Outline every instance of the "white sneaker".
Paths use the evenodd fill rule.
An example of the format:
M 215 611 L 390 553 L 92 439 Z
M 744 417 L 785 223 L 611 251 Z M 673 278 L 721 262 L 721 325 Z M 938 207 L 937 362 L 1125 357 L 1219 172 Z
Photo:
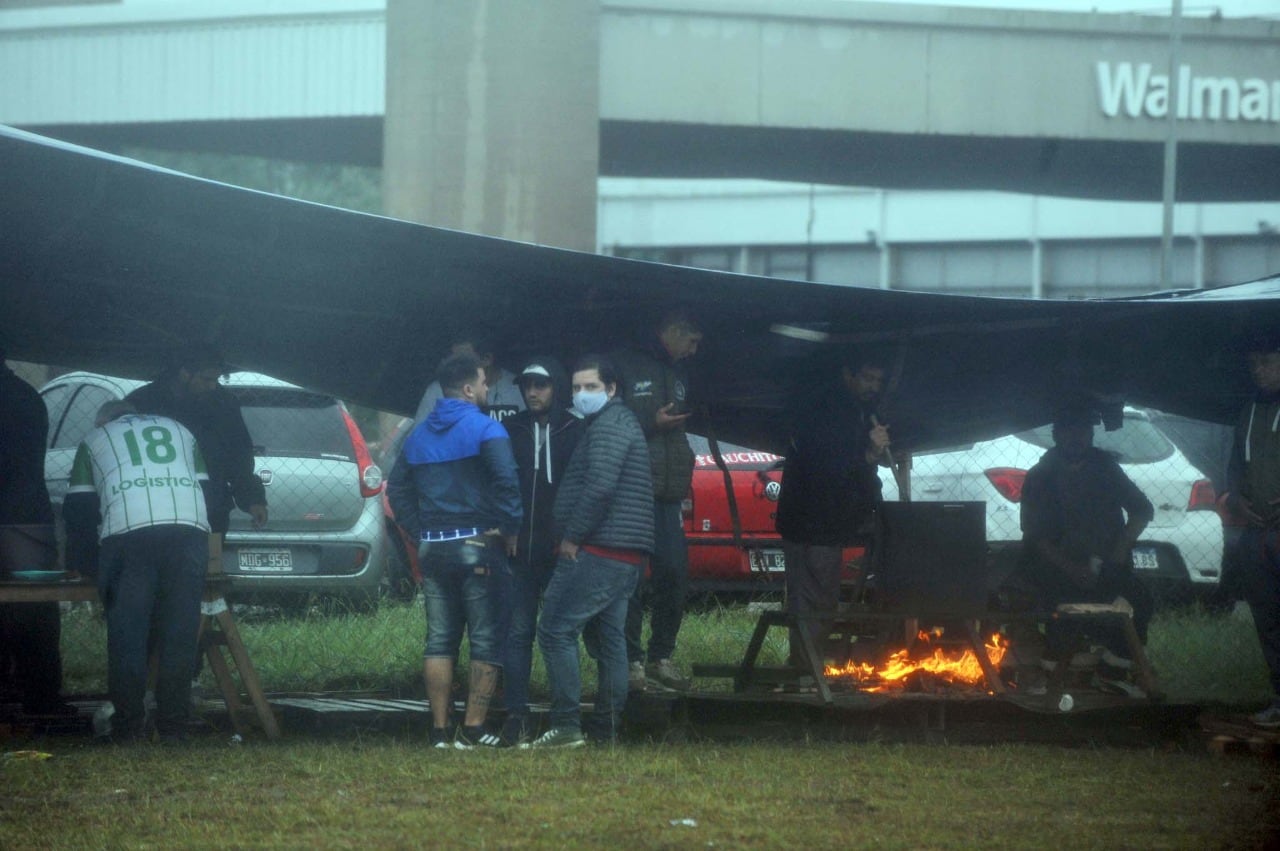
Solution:
M 629 663 L 628 676 L 628 690 L 633 693 L 646 691 L 647 685 L 647 680 L 644 662 L 637 661 Z
M 1268 729 L 1280 728 L 1280 703 L 1272 703 L 1270 706 L 1263 710 L 1250 716 L 1250 720 L 1255 726 Z
M 688 690 L 692 684 L 690 679 L 682 675 L 670 658 L 651 663 L 644 667 L 648 678 L 664 688 L 680 691 Z

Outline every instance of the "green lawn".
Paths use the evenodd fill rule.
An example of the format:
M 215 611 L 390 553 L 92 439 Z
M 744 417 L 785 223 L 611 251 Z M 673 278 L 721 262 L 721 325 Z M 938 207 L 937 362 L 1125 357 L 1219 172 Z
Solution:
M 0 846 L 7 848 L 279 847 L 284 848 L 567 848 L 850 848 L 1164 848 L 1261 847 L 1276 833 L 1280 785 L 1273 762 L 1249 757 L 1214 758 L 1199 750 L 1179 753 L 1008 745 L 994 747 L 816 743 L 639 745 L 556 753 L 434 751 L 418 740 L 299 741 L 231 747 L 208 740 L 184 751 L 57 743 L 46 761 L 0 760 Z
M 288 731 L 284 742 L 229 746 L 222 735 L 200 737 L 190 749 L 115 748 L 68 736 L 7 744 L 52 754 L 47 760 L 8 755 L 0 763 L 0 848 L 414 847 L 807 848 L 1158 848 L 1265 847 L 1280 834 L 1280 777 L 1275 759 L 1244 755 L 1214 757 L 1195 740 L 1159 749 L 1097 746 L 1090 737 L 1063 738 L 1074 747 L 1021 744 L 1015 730 L 999 745 L 852 743 L 833 724 L 802 724 L 740 724 L 732 744 L 697 737 L 717 732 L 700 727 L 686 744 L 636 743 L 564 753 L 435 751 L 426 747 L 420 730 L 396 736 L 342 733 L 319 737 Z M 239 620 L 247 642 L 269 690 L 380 689 L 420 694 L 421 608 L 388 605 L 375 613 Z M 1149 650 L 1172 700 L 1247 706 L 1267 698 L 1265 669 L 1248 618 L 1189 612 L 1161 614 L 1153 625 Z M 683 663 L 738 660 L 756 617 L 740 608 L 690 614 L 680 640 Z M 92 610 L 76 610 L 63 621 L 70 692 L 101 690 L 102 625 Z M 780 634 L 765 647 L 766 661 L 778 661 L 785 648 Z M 545 688 L 541 664 L 535 670 L 535 695 Z
M 420 604 L 385 605 L 374 613 L 341 615 L 314 613 L 298 617 L 241 617 L 240 628 L 267 691 L 387 690 L 406 695 L 421 695 L 421 648 L 426 626 Z M 1169 699 L 1178 702 L 1221 703 L 1245 707 L 1265 703 L 1270 693 L 1265 666 L 1248 615 L 1214 615 L 1193 609 L 1159 614 L 1152 624 L 1148 650 Z M 757 616 L 739 606 L 688 613 L 681 633 L 678 660 L 687 667 L 693 663 L 732 663 L 740 660 Z M 82 607 L 65 616 L 63 640 L 67 693 L 99 693 L 105 691 L 105 627 L 92 608 Z M 781 662 L 786 649 L 782 630 L 772 631 L 761 659 L 766 664 Z M 545 697 L 545 672 L 536 653 L 532 687 L 535 698 Z M 584 658 L 584 689 L 594 689 L 594 667 Z M 706 680 L 698 685 L 705 688 L 725 687 Z M 214 686 L 206 671 L 207 687 Z

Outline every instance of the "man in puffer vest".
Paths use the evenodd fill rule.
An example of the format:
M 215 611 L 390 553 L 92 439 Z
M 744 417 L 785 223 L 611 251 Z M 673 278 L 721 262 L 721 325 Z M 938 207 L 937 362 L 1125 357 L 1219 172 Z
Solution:
M 605 357 L 587 356 L 578 362 L 572 376 L 574 407 L 584 418 L 585 429 L 565 472 L 554 507 L 555 530 L 559 540 L 559 557 L 544 595 L 537 639 L 546 664 L 551 692 L 551 730 L 525 747 L 546 748 L 578 747 L 586 743 L 579 709 L 581 697 L 578 639 L 590 623 L 587 644 L 597 661 L 599 688 L 593 717 L 588 720 L 586 731 L 594 740 L 607 743 L 615 740 L 628 692 L 627 651 L 624 630 L 628 603 L 654 545 L 654 520 L 649 455 L 639 423 L 617 396 L 617 378 L 612 365 Z

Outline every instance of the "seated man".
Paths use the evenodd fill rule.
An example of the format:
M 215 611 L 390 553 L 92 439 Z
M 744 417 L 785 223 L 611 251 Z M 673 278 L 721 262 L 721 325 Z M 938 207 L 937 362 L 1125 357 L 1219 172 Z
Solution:
M 1154 607 L 1152 596 L 1133 573 L 1132 548 L 1155 514 L 1151 503 L 1126 474 L 1113 456 L 1092 446 L 1097 413 L 1086 405 L 1076 405 L 1060 410 L 1053 423 L 1054 445 L 1027 474 L 1022 492 L 1023 575 L 1037 591 L 1040 605 L 1048 610 L 1064 603 L 1111 603 L 1122 597 L 1132 607 L 1135 630 L 1144 644 Z M 1104 646 L 1102 677 L 1109 683 L 1122 683 L 1133 664 L 1122 632 L 1112 626 L 1092 630 L 1092 637 Z M 1080 634 L 1058 622 L 1050 622 L 1046 635 L 1049 660 L 1068 658 Z

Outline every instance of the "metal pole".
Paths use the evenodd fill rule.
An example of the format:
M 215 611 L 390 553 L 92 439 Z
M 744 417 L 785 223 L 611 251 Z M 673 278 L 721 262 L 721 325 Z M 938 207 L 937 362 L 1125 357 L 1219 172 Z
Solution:
M 1160 269 L 1160 290 L 1172 289 L 1173 243 L 1173 226 L 1177 165 L 1177 122 L 1181 96 L 1179 83 L 1180 25 L 1182 6 L 1181 0 L 1172 0 L 1169 55 L 1167 100 L 1167 124 L 1164 151 L 1162 200 L 1162 227 Z

